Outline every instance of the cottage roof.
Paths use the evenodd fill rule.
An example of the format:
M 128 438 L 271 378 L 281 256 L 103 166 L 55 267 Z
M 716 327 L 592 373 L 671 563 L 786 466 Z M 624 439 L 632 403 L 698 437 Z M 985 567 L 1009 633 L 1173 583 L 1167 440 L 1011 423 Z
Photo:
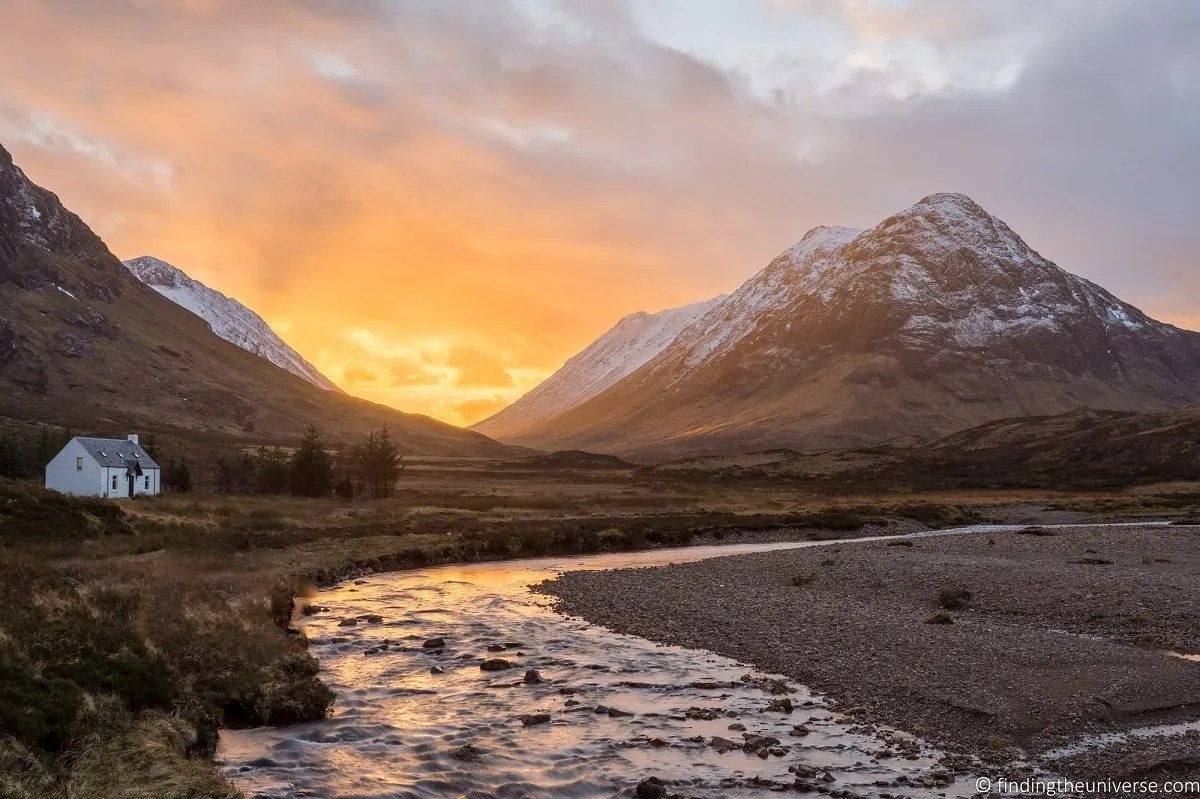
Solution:
M 133 461 L 140 465 L 142 469 L 160 469 L 159 465 L 149 456 L 141 446 L 125 439 L 115 439 L 84 437 L 76 437 L 75 440 L 79 442 L 90 455 L 102 466 L 107 467 L 128 468 L 128 462 Z

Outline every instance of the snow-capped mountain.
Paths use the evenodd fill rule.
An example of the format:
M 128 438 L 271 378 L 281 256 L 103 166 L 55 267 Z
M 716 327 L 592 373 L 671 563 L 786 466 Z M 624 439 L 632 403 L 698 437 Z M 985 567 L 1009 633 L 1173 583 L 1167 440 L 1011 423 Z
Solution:
M 326 390 L 341 391 L 338 387 L 280 338 L 260 316 L 241 303 L 192 278 L 171 264 L 149 255 L 123 261 L 124 265 L 140 280 L 162 295 L 205 320 L 216 335 Z
M 1200 399 L 1200 335 L 1157 322 L 1090 282 L 1066 272 L 1034 251 L 1009 227 L 962 194 L 934 194 L 866 231 L 817 227 L 724 300 L 714 305 L 644 364 L 590 399 L 517 435 L 496 434 L 526 445 L 556 449 L 577 448 L 645 459 L 787 447 L 806 449 L 873 444 L 901 436 L 935 437 L 999 418 L 1060 413 L 1084 406 L 1122 410 L 1157 410 L 1182 406 Z
M 404 453 L 439 456 L 508 458 L 529 454 L 426 416 L 407 413 L 319 387 L 216 335 L 208 322 L 140 281 L 84 222 L 49 191 L 31 182 L 0 142 L 0 406 L 6 419 L 100 432 L 155 431 L 183 442 L 202 442 L 205 447 L 298 442 L 308 426 L 316 426 L 329 441 L 354 442 L 385 426 Z
M 551 376 L 502 411 L 472 426 L 476 430 L 492 437 L 517 436 L 582 403 L 611 386 L 640 367 L 672 343 L 681 331 L 726 298 L 722 295 L 710 300 L 652 313 L 637 312 L 625 317 L 586 348 L 571 358 Z

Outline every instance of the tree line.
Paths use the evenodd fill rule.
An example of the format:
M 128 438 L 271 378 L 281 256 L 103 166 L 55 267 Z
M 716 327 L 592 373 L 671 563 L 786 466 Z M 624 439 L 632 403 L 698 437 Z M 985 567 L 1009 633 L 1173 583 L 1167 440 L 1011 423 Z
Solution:
M 290 453 L 278 447 L 261 447 L 253 451 L 243 451 L 239 455 L 218 457 L 213 469 L 215 488 L 219 493 L 242 494 L 291 494 L 295 496 L 320 497 L 335 494 L 344 498 L 386 498 L 391 496 L 404 469 L 403 456 L 386 427 L 370 433 L 364 441 L 336 454 L 328 450 L 317 428 L 310 426 L 298 447 Z
M 30 479 L 43 477 L 46 465 L 73 436 L 71 431 L 43 426 L 36 430 L 8 428 L 0 432 L 0 477 L 12 479 Z

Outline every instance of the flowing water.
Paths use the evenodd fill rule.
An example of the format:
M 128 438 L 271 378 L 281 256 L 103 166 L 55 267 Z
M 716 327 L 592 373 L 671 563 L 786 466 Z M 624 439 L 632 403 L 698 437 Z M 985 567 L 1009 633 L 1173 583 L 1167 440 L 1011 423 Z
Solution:
M 249 797 L 337 799 L 444 797 L 549 799 L 630 796 L 641 778 L 655 774 L 683 797 L 763 797 L 773 782 L 792 784 L 789 767 L 812 768 L 815 785 L 862 795 L 966 795 L 973 792 L 970 779 L 937 789 L 914 786 L 933 769 L 938 753 L 909 743 L 898 752 L 830 711 L 820 696 L 794 685 L 793 713 L 763 712 L 775 696 L 744 676 L 772 677 L 713 653 L 659 645 L 554 614 L 548 597 L 531 593 L 527 587 L 567 570 L 643 567 L 744 553 L 840 542 L 810 542 L 794 544 L 739 545 L 461 565 L 377 575 L 323 592 L 314 601 L 330 610 L 300 621 L 338 701 L 331 719 L 286 728 L 223 732 L 220 757 L 227 773 Z M 742 744 L 743 732 L 728 727 L 743 724 L 747 733 L 778 737 L 777 753 L 720 752 L 709 743 L 717 735 Z M 494 672 L 480 670 L 483 658 L 506 658 L 514 668 Z M 342 628 L 340 620 L 378 614 L 382 619 Z M 548 712 L 551 721 L 526 726 L 520 716 Z M 523 676 L 535 668 L 544 681 L 528 685 Z M 444 637 L 445 647 L 425 648 L 425 640 Z M 941 532 L 1017 529 L 993 526 Z M 792 735 L 797 724 L 809 734 Z

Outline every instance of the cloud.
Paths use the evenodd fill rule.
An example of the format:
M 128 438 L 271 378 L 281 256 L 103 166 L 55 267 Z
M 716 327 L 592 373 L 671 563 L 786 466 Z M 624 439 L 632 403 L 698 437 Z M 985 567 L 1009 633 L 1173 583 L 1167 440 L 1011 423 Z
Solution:
M 935 190 L 964 190 L 1009 222 L 1045 255 L 1158 315 L 1184 321 L 1200 285 L 1200 233 L 1191 218 L 1200 201 L 1200 53 L 1200 8 L 1193 3 L 1059 0 L 1030 4 L 959 1 L 810 0 L 591 2 L 435 3 L 412 0 L 197 1 L 84 3 L 77 0 L 9 0 L 0 32 L 0 136 L 26 171 L 88 220 L 120 257 L 150 252 L 199 275 L 267 317 L 291 320 L 288 342 L 335 375 L 370 369 L 379 379 L 349 388 L 372 399 L 461 422 L 463 403 L 511 400 L 628 312 L 689 302 L 730 290 L 817 223 L 867 225 Z
M 343 379 L 347 387 L 352 388 L 366 384 L 375 383 L 378 379 L 378 375 L 372 370 L 368 368 L 360 366 L 352 366 L 345 370 L 343 375 Z
M 442 376 L 427 370 L 423 364 L 418 364 L 408 361 L 395 361 L 390 364 L 388 373 L 390 385 L 398 387 L 415 386 L 430 386 L 439 385 L 442 381 Z
M 496 396 L 486 399 L 470 400 L 454 404 L 453 408 L 456 414 L 467 424 L 472 424 L 490 416 L 497 412 L 507 405 L 508 401 L 501 396 Z
M 457 371 L 456 384 L 464 388 L 484 387 L 493 388 L 508 388 L 514 385 L 513 379 L 499 359 L 485 351 L 463 347 L 456 347 L 449 354 L 447 364 Z

